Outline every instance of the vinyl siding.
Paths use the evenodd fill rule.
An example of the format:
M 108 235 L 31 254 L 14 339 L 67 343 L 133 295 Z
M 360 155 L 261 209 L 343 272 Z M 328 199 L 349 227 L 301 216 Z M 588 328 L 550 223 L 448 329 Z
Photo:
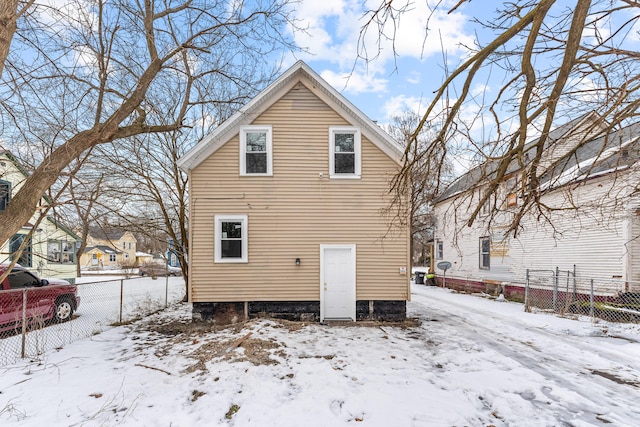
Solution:
M 191 300 L 195 302 L 256 301 L 295 301 L 320 299 L 320 244 L 356 244 L 357 299 L 408 300 L 408 276 L 399 274 L 400 267 L 408 267 L 408 230 L 389 229 L 388 222 L 380 213 L 386 207 L 389 181 L 399 166 L 363 136 L 362 141 L 362 179 L 329 179 L 329 126 L 350 125 L 302 84 L 298 84 L 290 91 L 251 123 L 271 125 L 273 130 L 273 176 L 239 176 L 239 141 L 238 134 L 192 171 L 190 177 L 191 212 L 190 217 L 191 245 Z M 214 263 L 214 218 L 215 214 L 246 214 L 248 218 L 248 263 Z M 301 266 L 295 266 L 295 258 L 301 258 Z
M 504 229 L 499 226 L 510 219 L 508 212 L 500 214 L 495 217 L 489 231 L 487 222 L 481 218 L 471 228 L 465 225 L 472 207 L 477 202 L 463 195 L 450 199 L 436 206 L 438 225 L 436 236 L 444 241 L 445 259 L 452 262 L 453 266 L 448 275 L 477 280 L 489 279 L 512 282 L 524 282 L 526 269 L 551 269 L 572 270 L 575 263 L 578 277 L 587 280 L 593 278 L 606 286 L 608 281 L 613 283 L 640 278 L 640 266 L 633 262 L 640 259 L 640 245 L 636 241 L 640 233 L 640 218 L 634 213 L 639 204 L 630 197 L 634 186 L 630 184 L 638 180 L 637 171 L 616 176 L 612 174 L 590 180 L 580 185 L 565 186 L 544 196 L 542 202 L 550 207 L 561 209 L 576 205 L 579 209 L 546 211 L 549 221 L 537 217 L 537 211 L 525 216 L 517 238 L 508 237 L 503 243 L 499 242 Z M 492 235 L 491 271 L 478 270 L 478 238 L 482 235 Z

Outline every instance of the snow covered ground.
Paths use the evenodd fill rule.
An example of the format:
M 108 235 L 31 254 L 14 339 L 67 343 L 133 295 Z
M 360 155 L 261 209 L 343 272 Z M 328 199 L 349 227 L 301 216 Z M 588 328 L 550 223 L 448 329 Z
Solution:
M 398 326 L 377 323 L 340 326 L 259 320 L 225 328 L 189 324 L 190 308 L 184 303 L 138 323 L 112 329 L 44 355 L 41 360 L 16 364 L 3 368 L 0 380 L 0 424 L 27 426 L 199 426 L 338 426 L 342 425 L 393 426 L 636 426 L 640 421 L 640 330 L 637 325 L 592 324 L 588 319 L 571 320 L 544 314 L 523 313 L 522 305 L 454 293 L 448 290 L 414 285 L 408 316 L 418 319 L 414 325 Z

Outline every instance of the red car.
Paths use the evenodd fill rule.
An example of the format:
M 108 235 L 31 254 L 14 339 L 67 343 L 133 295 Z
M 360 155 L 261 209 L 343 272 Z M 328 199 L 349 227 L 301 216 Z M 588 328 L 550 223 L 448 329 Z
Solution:
M 51 321 L 59 323 L 70 320 L 80 304 L 80 299 L 77 293 L 77 287 L 64 280 L 58 279 L 40 279 L 35 274 L 20 266 L 14 266 L 11 272 L 0 285 L 0 331 L 10 330 L 21 326 L 23 317 L 24 297 L 26 290 L 26 317 L 30 325 L 36 325 Z M 7 266 L 0 266 L 0 274 L 5 273 Z

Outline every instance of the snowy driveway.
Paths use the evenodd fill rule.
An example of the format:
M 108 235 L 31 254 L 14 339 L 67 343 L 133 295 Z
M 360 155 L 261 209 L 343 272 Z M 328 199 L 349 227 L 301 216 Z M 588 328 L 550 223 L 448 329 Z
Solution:
M 420 325 L 412 327 L 374 324 L 341 327 L 255 319 L 245 324 L 213 331 L 208 327 L 190 325 L 188 305 L 180 305 L 136 324 L 116 328 L 48 354 L 41 361 L 5 367 L 0 378 L 0 423 L 4 425 L 37 426 L 101 425 L 140 426 L 375 426 L 637 426 L 640 419 L 640 330 L 638 326 L 610 325 L 558 318 L 550 315 L 524 313 L 520 304 L 500 302 L 423 286 L 414 286 L 408 316 L 420 319 Z

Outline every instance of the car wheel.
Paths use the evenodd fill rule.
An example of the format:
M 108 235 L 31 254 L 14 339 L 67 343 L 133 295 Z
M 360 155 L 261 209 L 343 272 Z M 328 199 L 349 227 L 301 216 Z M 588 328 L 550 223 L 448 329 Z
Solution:
M 74 310 L 73 305 L 68 298 L 60 298 L 56 303 L 54 309 L 53 321 L 57 323 L 65 322 L 70 320 L 73 314 Z

